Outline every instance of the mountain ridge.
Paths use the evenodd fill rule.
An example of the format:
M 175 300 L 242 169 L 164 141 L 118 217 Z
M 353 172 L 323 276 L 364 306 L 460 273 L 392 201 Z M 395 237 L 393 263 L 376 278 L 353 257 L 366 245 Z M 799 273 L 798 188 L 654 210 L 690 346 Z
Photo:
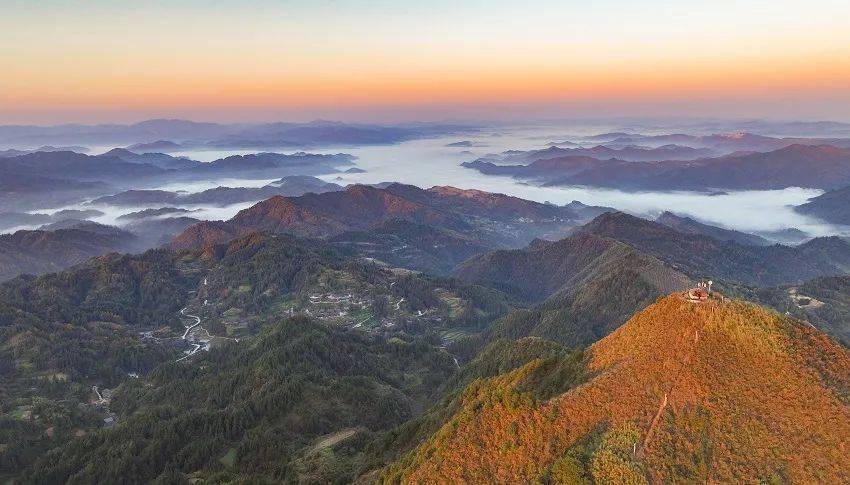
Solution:
M 840 457 L 850 435 L 850 353 L 814 329 L 750 304 L 715 299 L 695 304 L 676 294 L 660 299 L 589 349 L 588 381 L 551 398 L 539 400 L 527 395 L 542 362 L 533 362 L 515 371 L 467 387 L 461 409 L 423 444 L 384 471 L 383 482 L 430 480 L 523 482 L 545 480 L 570 483 L 585 476 L 598 482 L 713 481 L 726 482 L 767 480 L 776 477 L 802 483 L 822 481 L 840 483 L 850 477 L 850 465 Z

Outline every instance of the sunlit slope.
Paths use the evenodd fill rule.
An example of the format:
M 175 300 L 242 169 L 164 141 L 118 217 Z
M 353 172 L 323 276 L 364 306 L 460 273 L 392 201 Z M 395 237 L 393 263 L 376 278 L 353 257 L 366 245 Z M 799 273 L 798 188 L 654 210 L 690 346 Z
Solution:
M 848 483 L 850 476 L 850 353 L 812 328 L 748 303 L 713 301 L 692 304 L 675 295 L 663 298 L 630 319 L 625 325 L 590 348 L 587 369 L 591 376 L 586 383 L 546 401 L 534 400 L 534 384 L 540 380 L 537 361 L 508 374 L 469 385 L 460 411 L 425 443 L 384 472 L 384 480 L 408 482 L 529 482 L 537 480 L 565 483 L 717 482 L 746 483 L 775 480 L 797 483 Z

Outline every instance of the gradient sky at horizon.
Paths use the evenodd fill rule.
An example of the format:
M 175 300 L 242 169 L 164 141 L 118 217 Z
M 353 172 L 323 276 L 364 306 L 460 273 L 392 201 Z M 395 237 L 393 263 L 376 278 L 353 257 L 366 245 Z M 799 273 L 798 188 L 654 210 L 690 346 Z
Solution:
M 850 120 L 850 6 L 846 0 L 630 1 L 368 1 L 159 1 L 32 1 L 0 0 L 0 123 L 54 123 L 74 121 L 128 121 L 161 116 L 234 121 L 323 118 L 377 120 L 448 119 L 577 116 L 712 116 Z

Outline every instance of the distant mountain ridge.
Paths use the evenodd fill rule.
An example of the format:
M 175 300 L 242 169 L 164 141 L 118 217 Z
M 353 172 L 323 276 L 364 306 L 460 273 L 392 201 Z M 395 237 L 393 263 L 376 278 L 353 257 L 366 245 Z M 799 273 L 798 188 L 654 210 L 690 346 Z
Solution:
M 648 135 L 624 133 L 612 133 L 600 135 L 591 139 L 597 141 L 603 141 L 607 145 L 617 147 L 639 144 L 655 147 L 671 144 L 679 144 L 696 148 L 706 148 L 730 153 L 744 151 L 772 151 L 796 144 L 811 145 L 821 145 L 828 144 L 845 147 L 850 147 L 850 138 L 788 136 L 784 137 L 770 136 L 744 131 L 717 133 L 709 135 L 695 135 L 679 133 L 656 135 Z M 850 133 L 843 124 L 839 131 L 846 135 Z
M 850 185 L 850 148 L 839 148 L 827 145 L 814 146 L 794 144 L 765 153 L 742 153 L 690 161 L 645 162 L 639 163 L 615 159 L 602 160 L 584 156 L 571 156 L 537 159 L 526 165 L 499 165 L 485 159 L 462 163 L 462 166 L 493 175 L 504 175 L 533 180 L 551 186 L 576 185 L 615 188 L 623 190 L 662 190 L 759 189 L 763 190 L 795 187 L 833 189 Z
M 679 232 L 705 235 L 721 241 L 731 241 L 742 245 L 763 246 L 767 246 L 773 244 L 761 236 L 713 226 L 699 222 L 689 217 L 680 217 L 669 211 L 664 211 L 655 221 L 674 229 Z
M 469 237 L 493 245 L 519 245 L 545 233 L 561 234 L 581 221 L 608 209 L 578 205 L 562 207 L 529 201 L 505 195 L 445 187 L 435 187 L 425 190 L 409 185 L 391 184 L 383 188 L 360 185 L 349 186 L 345 191 L 319 194 L 307 194 L 300 197 L 273 197 L 242 211 L 225 223 L 202 223 L 176 238 L 172 245 L 176 247 L 193 247 L 219 241 L 221 237 L 253 231 L 288 232 L 298 235 L 314 237 L 330 237 L 352 230 L 360 230 L 394 219 L 402 219 L 412 222 L 465 233 Z M 521 227 L 531 232 L 523 235 Z
M 540 160 L 573 156 L 577 157 L 586 156 L 602 160 L 611 159 L 639 162 L 689 160 L 699 159 L 719 155 L 718 151 L 707 148 L 696 148 L 673 144 L 651 147 L 628 145 L 620 147 L 611 147 L 604 145 L 598 145 L 591 147 L 562 148 L 558 143 L 546 149 L 523 152 L 509 152 L 500 157 L 500 163 L 504 164 Z
M 129 145 L 144 150 L 151 148 L 168 150 L 173 148 L 170 144 L 179 144 L 183 149 L 198 148 L 225 148 L 230 149 L 328 146 L 354 144 L 385 144 L 443 134 L 461 134 L 477 131 L 477 126 L 465 124 L 435 123 L 411 123 L 388 125 L 318 121 L 303 123 L 274 122 L 249 124 L 245 123 L 226 124 L 197 122 L 177 119 L 153 119 L 133 124 L 114 124 L 88 125 L 74 124 L 51 126 L 0 126 L 0 145 L 19 146 L 58 145 L 75 144 L 125 146 Z
M 681 233 L 661 224 L 619 212 L 604 214 L 578 229 L 578 233 L 590 233 L 624 242 L 671 264 L 694 276 L 719 278 L 751 285 L 760 286 L 799 283 L 818 276 L 838 275 L 850 272 L 850 243 L 836 237 L 816 238 L 795 247 L 777 245 L 769 246 L 746 246 L 731 242 L 724 242 L 705 235 Z
M 159 153 L 136 154 L 125 149 L 114 149 L 105 154 L 93 156 L 67 151 L 37 152 L 0 159 L 0 202 L 8 203 L 7 210 L 43 209 L 47 207 L 72 203 L 118 191 L 122 188 L 136 190 L 168 183 L 208 180 L 212 177 L 230 177 L 240 179 L 319 175 L 336 172 L 340 167 L 352 165 L 353 156 L 345 154 L 314 154 L 299 152 L 289 154 L 265 153 L 232 156 L 205 163 Z
M 35 274 L 58 271 L 82 262 L 90 258 L 110 252 L 124 252 L 134 249 L 138 242 L 132 234 L 119 229 L 90 223 L 91 227 L 79 226 L 51 231 L 42 230 L 28 231 L 19 231 L 12 234 L 0 235 L 0 282 L 24 273 Z
M 341 186 L 323 181 L 315 177 L 307 176 L 286 176 L 271 184 L 261 187 L 218 187 L 198 192 L 186 194 L 170 191 L 144 189 L 128 190 L 115 194 L 96 198 L 89 203 L 96 205 L 101 204 L 116 206 L 132 207 L 151 204 L 179 204 L 194 205 L 209 204 L 222 206 L 239 203 L 260 201 L 276 195 L 297 196 L 310 192 L 321 193 L 330 191 L 343 190 Z

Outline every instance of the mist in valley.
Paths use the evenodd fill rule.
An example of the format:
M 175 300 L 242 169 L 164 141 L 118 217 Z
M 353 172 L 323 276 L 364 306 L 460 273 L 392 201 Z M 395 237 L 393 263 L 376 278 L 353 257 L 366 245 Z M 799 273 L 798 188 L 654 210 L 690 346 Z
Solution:
M 338 172 L 318 176 L 324 181 L 340 185 L 397 182 L 426 188 L 444 185 L 506 194 L 526 199 L 562 205 L 574 201 L 613 208 L 651 219 L 666 210 L 714 225 L 749 232 L 777 231 L 789 228 L 801 229 L 812 237 L 847 233 L 846 228 L 830 225 L 794 211 L 793 207 L 821 194 L 821 190 L 792 187 L 780 190 L 760 190 L 701 192 L 669 191 L 632 192 L 592 187 L 544 187 L 509 177 L 484 175 L 459 164 L 511 150 L 540 150 L 558 142 L 589 148 L 603 142 L 594 140 L 593 135 L 610 132 L 660 134 L 680 132 L 711 133 L 725 127 L 714 123 L 698 125 L 615 123 L 574 123 L 564 124 L 555 123 L 508 126 L 489 125 L 472 132 L 417 139 L 398 143 L 374 145 L 342 145 L 308 150 L 313 153 L 332 154 L 344 152 L 356 156 L 355 165 L 363 173 L 348 173 L 343 166 Z M 262 187 L 274 182 L 276 178 L 241 179 L 227 177 L 202 180 L 165 182 L 158 186 L 145 188 L 189 194 L 219 187 Z M 121 226 L 127 223 L 118 218 L 130 212 L 161 207 L 167 204 L 149 204 L 119 207 L 83 202 L 65 206 L 29 211 L 49 214 L 66 209 L 96 209 L 105 213 L 91 220 L 104 224 Z M 207 205 L 178 205 L 192 211 L 184 216 L 205 220 L 226 220 L 259 200 L 223 206 Z M 233 155 L 257 154 L 259 150 L 233 149 L 176 151 L 169 154 L 206 162 Z M 106 153 L 113 146 L 89 146 L 90 154 Z M 4 230 L 32 229 L 38 226 L 20 226 Z M 261 151 L 293 152 L 292 147 L 278 150 L 270 149 Z M 783 131 L 774 125 L 772 131 Z

